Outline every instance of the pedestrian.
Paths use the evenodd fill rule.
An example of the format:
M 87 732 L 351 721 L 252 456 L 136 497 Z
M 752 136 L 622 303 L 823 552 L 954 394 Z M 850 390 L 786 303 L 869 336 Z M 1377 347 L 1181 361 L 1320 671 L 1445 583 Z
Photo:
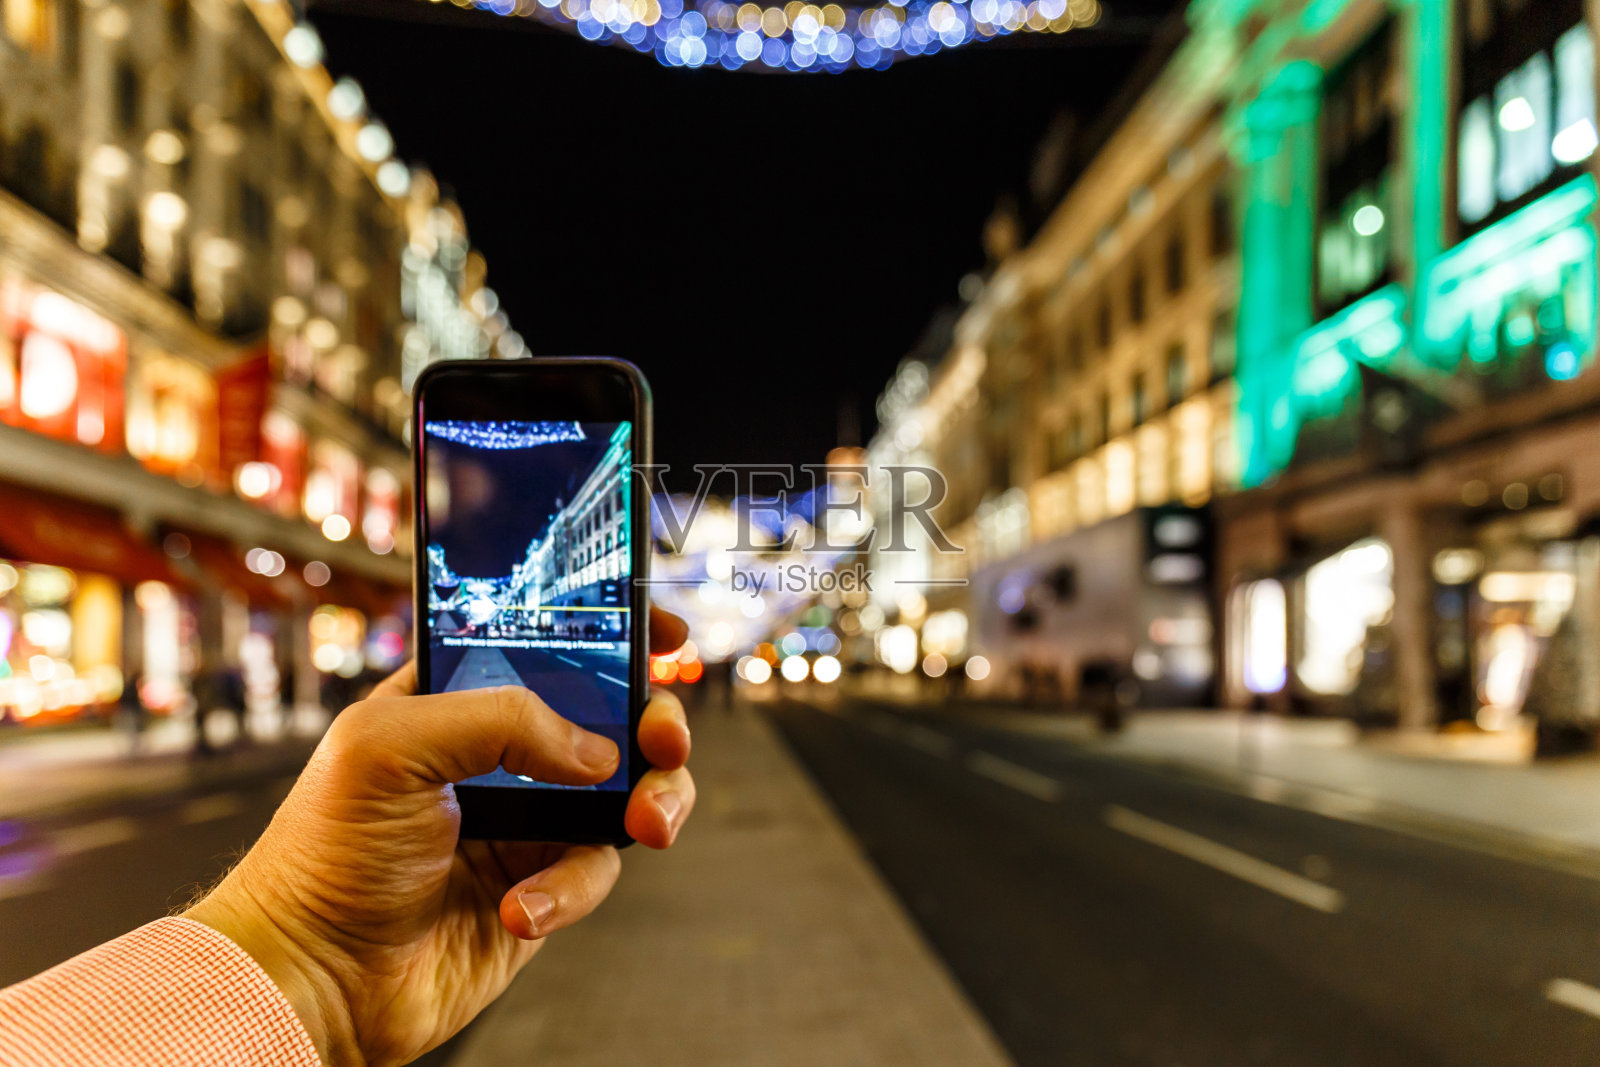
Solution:
M 118 700 L 117 713 L 120 728 L 127 733 L 129 741 L 129 757 L 137 756 L 142 746 L 142 737 L 148 724 L 148 711 L 143 698 L 144 676 L 137 671 L 126 679 Z
M 193 709 L 194 743 L 191 755 L 196 758 L 210 759 L 216 755 L 216 747 L 212 744 L 206 728 L 208 715 L 215 705 L 217 698 L 216 680 L 203 659 L 197 663 L 190 682 L 190 692 Z
M 10 1067 L 111 1064 L 121 1067 L 309 1067 L 348 1063 L 406 1063 L 448 1040 L 500 994 L 552 933 L 583 919 L 609 894 L 621 870 L 612 846 L 461 842 L 451 784 L 501 767 L 555 784 L 589 786 L 611 777 L 620 758 L 614 744 L 599 762 L 583 758 L 597 737 L 559 716 L 527 689 L 509 688 L 417 696 L 415 665 L 408 665 L 336 719 L 264 834 L 215 889 L 179 916 L 161 919 L 0 992 L 0 1063 Z M 694 804 L 694 783 L 685 765 L 691 744 L 682 705 L 663 692 L 647 703 L 638 732 L 639 749 L 652 765 L 632 792 L 625 816 L 628 833 L 647 847 L 670 848 Z M 658 616 L 656 651 L 671 652 L 687 633 L 680 619 Z

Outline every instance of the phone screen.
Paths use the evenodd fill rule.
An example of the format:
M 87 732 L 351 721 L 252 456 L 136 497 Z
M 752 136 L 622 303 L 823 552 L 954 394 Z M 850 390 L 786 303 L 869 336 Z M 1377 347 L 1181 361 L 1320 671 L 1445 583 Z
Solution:
M 616 775 L 594 789 L 625 790 L 628 784 L 631 650 L 630 573 L 630 481 L 633 427 L 630 422 L 437 420 L 425 422 L 423 536 L 427 554 L 427 674 L 434 693 L 509 685 L 525 685 L 565 718 L 616 741 L 622 756 Z M 556 788 L 499 769 L 462 784 L 528 788 Z

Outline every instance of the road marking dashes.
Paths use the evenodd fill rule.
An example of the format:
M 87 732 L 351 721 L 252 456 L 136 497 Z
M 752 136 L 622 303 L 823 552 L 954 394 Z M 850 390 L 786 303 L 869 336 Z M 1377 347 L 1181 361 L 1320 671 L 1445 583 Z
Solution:
M 598 677 L 620 686 L 626 687 L 630 684 L 626 681 L 601 672 L 596 672 Z
M 1117 805 L 1105 808 L 1104 820 L 1110 827 L 1151 844 L 1161 847 L 1316 910 L 1331 914 L 1342 910 L 1345 896 L 1338 890 L 1311 880 L 1204 837 L 1148 817 Z
M 138 824 L 130 817 L 113 817 L 55 831 L 51 836 L 52 849 L 57 856 L 75 856 L 97 849 L 133 840 L 139 833 Z
M 202 823 L 230 817 L 244 811 L 243 800 L 235 793 L 220 793 L 192 800 L 181 807 L 178 814 L 180 822 L 189 825 Z
M 1062 784 L 1055 779 L 989 753 L 976 750 L 967 757 L 966 766 L 974 773 L 1046 802 L 1057 802 L 1064 792 Z
M 935 730 L 913 724 L 907 724 L 902 727 L 900 734 L 902 740 L 911 747 L 926 754 L 941 758 L 949 758 L 956 752 L 956 742 L 948 736 Z
M 1596 1018 L 1600 1018 L 1600 990 L 1585 983 L 1566 978 L 1557 978 L 1546 984 L 1545 991 L 1546 998 L 1552 1002 Z
M 47 889 L 50 883 L 46 876 L 39 872 L 32 872 L 27 874 L 0 879 L 0 901 L 27 896 Z

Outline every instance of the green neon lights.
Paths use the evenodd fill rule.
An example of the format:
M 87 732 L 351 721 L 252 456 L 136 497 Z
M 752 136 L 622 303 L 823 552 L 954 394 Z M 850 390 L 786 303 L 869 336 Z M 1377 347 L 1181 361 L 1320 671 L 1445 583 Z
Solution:
M 1418 266 L 1429 263 L 1442 251 L 1448 197 L 1446 183 L 1451 172 L 1447 156 L 1452 123 L 1450 95 L 1453 0 L 1412 0 L 1403 17 L 1406 32 L 1411 100 L 1404 132 L 1409 158 L 1406 163 L 1412 186 L 1412 263 Z
M 1337 415 L 1360 389 L 1356 365 L 1362 363 L 1391 373 L 1405 344 L 1406 293 L 1400 285 L 1391 285 L 1366 297 L 1302 334 L 1293 347 L 1292 428 L 1296 436 L 1305 421 Z
M 1288 464 L 1298 429 L 1291 402 L 1295 366 L 1291 344 L 1312 322 L 1313 260 L 1317 167 L 1316 123 L 1319 111 L 1322 70 L 1310 62 L 1300 61 L 1282 67 L 1243 112 L 1244 130 L 1242 160 L 1245 198 L 1241 244 L 1243 282 L 1238 319 L 1237 378 L 1239 393 L 1236 429 L 1243 465 L 1241 480 L 1245 486 L 1259 485 Z
M 1595 322 L 1600 296 L 1596 282 L 1597 240 L 1591 216 L 1600 196 L 1594 177 L 1586 174 L 1473 236 L 1429 264 L 1419 285 L 1420 324 L 1416 340 L 1417 352 L 1435 366 L 1451 367 L 1463 353 L 1476 362 L 1490 362 L 1498 357 L 1500 324 L 1503 320 L 1506 338 L 1514 346 L 1533 342 L 1534 320 L 1509 313 L 1512 304 L 1542 297 L 1538 313 L 1548 326 L 1557 314 L 1584 365 L 1593 356 Z

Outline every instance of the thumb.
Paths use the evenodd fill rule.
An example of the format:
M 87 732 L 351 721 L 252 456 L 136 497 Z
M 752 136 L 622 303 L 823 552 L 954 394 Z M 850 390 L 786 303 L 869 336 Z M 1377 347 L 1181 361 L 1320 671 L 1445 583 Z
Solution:
M 504 767 L 507 771 L 552 784 L 585 785 L 601 783 L 615 772 L 620 754 L 615 743 L 564 719 L 529 689 L 507 686 L 424 696 L 378 696 L 356 704 L 336 718 L 325 739 L 346 770 L 353 770 L 375 787 L 400 791 L 460 781 Z

